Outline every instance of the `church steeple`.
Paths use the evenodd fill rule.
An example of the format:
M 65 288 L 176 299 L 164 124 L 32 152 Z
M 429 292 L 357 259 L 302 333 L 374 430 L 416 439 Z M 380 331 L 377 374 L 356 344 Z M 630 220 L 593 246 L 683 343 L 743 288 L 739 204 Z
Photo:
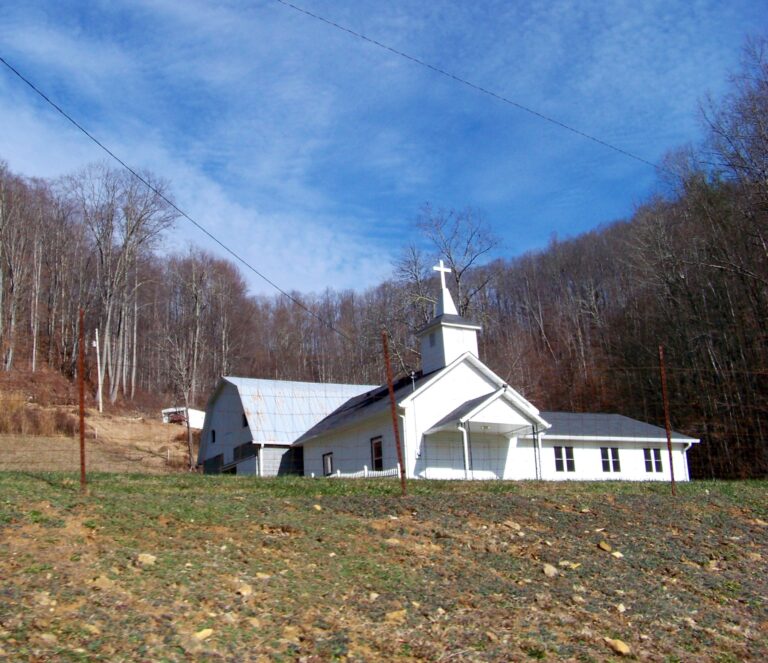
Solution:
M 459 316 L 457 309 L 445 281 L 445 274 L 450 273 L 451 269 L 444 266 L 443 260 L 439 260 L 439 264 L 432 269 L 440 273 L 441 291 L 435 306 L 435 317 L 417 333 L 420 339 L 423 373 L 427 374 L 443 368 L 467 351 L 477 356 L 477 333 L 482 327 Z

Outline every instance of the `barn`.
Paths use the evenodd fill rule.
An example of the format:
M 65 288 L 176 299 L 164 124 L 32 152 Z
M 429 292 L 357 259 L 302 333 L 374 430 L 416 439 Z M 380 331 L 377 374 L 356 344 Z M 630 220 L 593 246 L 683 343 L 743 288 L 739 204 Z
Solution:
M 292 446 L 293 441 L 309 428 L 351 397 L 369 389 L 370 385 L 351 385 L 284 381 L 227 376 L 220 379 L 207 403 L 197 464 L 202 466 L 205 473 L 226 473 L 266 476 L 303 473 L 303 449 Z

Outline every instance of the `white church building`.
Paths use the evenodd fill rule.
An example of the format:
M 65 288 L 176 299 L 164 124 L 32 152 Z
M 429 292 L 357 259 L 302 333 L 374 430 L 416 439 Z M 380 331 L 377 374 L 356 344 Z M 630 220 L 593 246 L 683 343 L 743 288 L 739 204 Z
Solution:
M 447 270 L 440 262 L 441 291 L 434 318 L 418 333 L 421 346 L 422 371 L 395 381 L 394 391 L 405 476 L 426 479 L 669 480 L 670 474 L 666 430 L 621 415 L 541 412 L 478 359 L 477 334 L 481 327 L 459 316 L 444 279 Z M 397 473 L 398 464 L 388 386 L 340 385 L 222 377 L 207 406 L 198 461 L 206 471 L 267 476 L 292 472 L 309 476 L 377 476 Z M 671 456 L 676 480 L 689 480 L 687 452 L 696 439 L 673 432 Z

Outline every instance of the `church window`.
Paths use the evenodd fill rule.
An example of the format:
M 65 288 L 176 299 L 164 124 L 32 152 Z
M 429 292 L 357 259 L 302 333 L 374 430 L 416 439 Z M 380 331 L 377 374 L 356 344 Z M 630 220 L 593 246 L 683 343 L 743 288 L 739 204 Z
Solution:
M 212 429 L 211 432 L 211 443 L 214 444 L 215 444 L 216 440 L 216 431 Z
M 244 428 L 248 427 L 248 421 L 247 416 L 244 412 L 242 415 L 242 424 Z
M 575 464 L 573 451 L 573 447 L 568 447 L 554 446 L 555 460 L 555 468 L 557 472 L 561 472 L 566 471 L 571 472 L 575 472 Z
M 379 471 L 383 470 L 383 452 L 382 437 L 379 436 L 371 439 L 371 469 L 374 471 Z
M 643 450 L 644 452 L 645 466 L 646 472 L 662 472 L 663 470 L 661 455 L 661 450 L 657 448 L 649 449 L 651 448 L 647 448 Z
M 329 452 L 322 455 L 322 459 L 323 473 L 325 476 L 329 476 L 333 474 L 333 453 Z
M 601 452 L 602 468 L 603 472 L 620 472 L 619 448 L 608 448 L 602 447 Z

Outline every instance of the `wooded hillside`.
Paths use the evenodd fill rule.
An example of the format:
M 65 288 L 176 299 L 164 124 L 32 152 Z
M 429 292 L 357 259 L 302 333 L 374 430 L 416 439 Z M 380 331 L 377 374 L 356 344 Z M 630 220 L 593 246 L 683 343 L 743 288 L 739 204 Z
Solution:
M 170 185 L 145 172 L 155 191 L 124 171 L 99 163 L 56 181 L 29 180 L 0 163 L 0 342 L 3 369 L 52 367 L 72 377 L 76 366 L 77 310 L 84 307 L 89 342 L 98 328 L 107 403 L 166 394 L 181 395 L 200 405 L 221 373 L 271 378 L 370 383 L 383 381 L 380 328 L 390 330 L 400 371 L 419 367 L 413 333 L 430 313 L 428 270 L 438 255 L 454 267 L 455 296 L 463 314 L 482 322 L 481 358 L 541 409 L 618 412 L 655 423 L 663 423 L 657 346 L 665 346 L 674 428 L 704 440 L 692 453 L 692 471 L 695 476 L 755 476 L 768 474 L 768 347 L 765 328 L 768 312 L 768 64 L 762 40 L 747 48 L 743 70 L 734 78 L 731 96 L 703 110 L 709 138 L 704 145 L 675 152 L 660 170 L 660 195 L 646 202 L 632 217 L 572 239 L 554 241 L 543 251 L 480 264 L 494 240 L 477 214 L 426 209 L 421 219 L 435 253 L 407 250 L 392 279 L 364 292 L 341 291 L 268 297 L 250 295 L 237 265 L 194 248 L 173 256 L 158 252 L 159 241 L 175 221 L 175 212 L 157 192 L 169 196 Z M 89 384 L 97 385 L 95 352 L 87 359 Z

